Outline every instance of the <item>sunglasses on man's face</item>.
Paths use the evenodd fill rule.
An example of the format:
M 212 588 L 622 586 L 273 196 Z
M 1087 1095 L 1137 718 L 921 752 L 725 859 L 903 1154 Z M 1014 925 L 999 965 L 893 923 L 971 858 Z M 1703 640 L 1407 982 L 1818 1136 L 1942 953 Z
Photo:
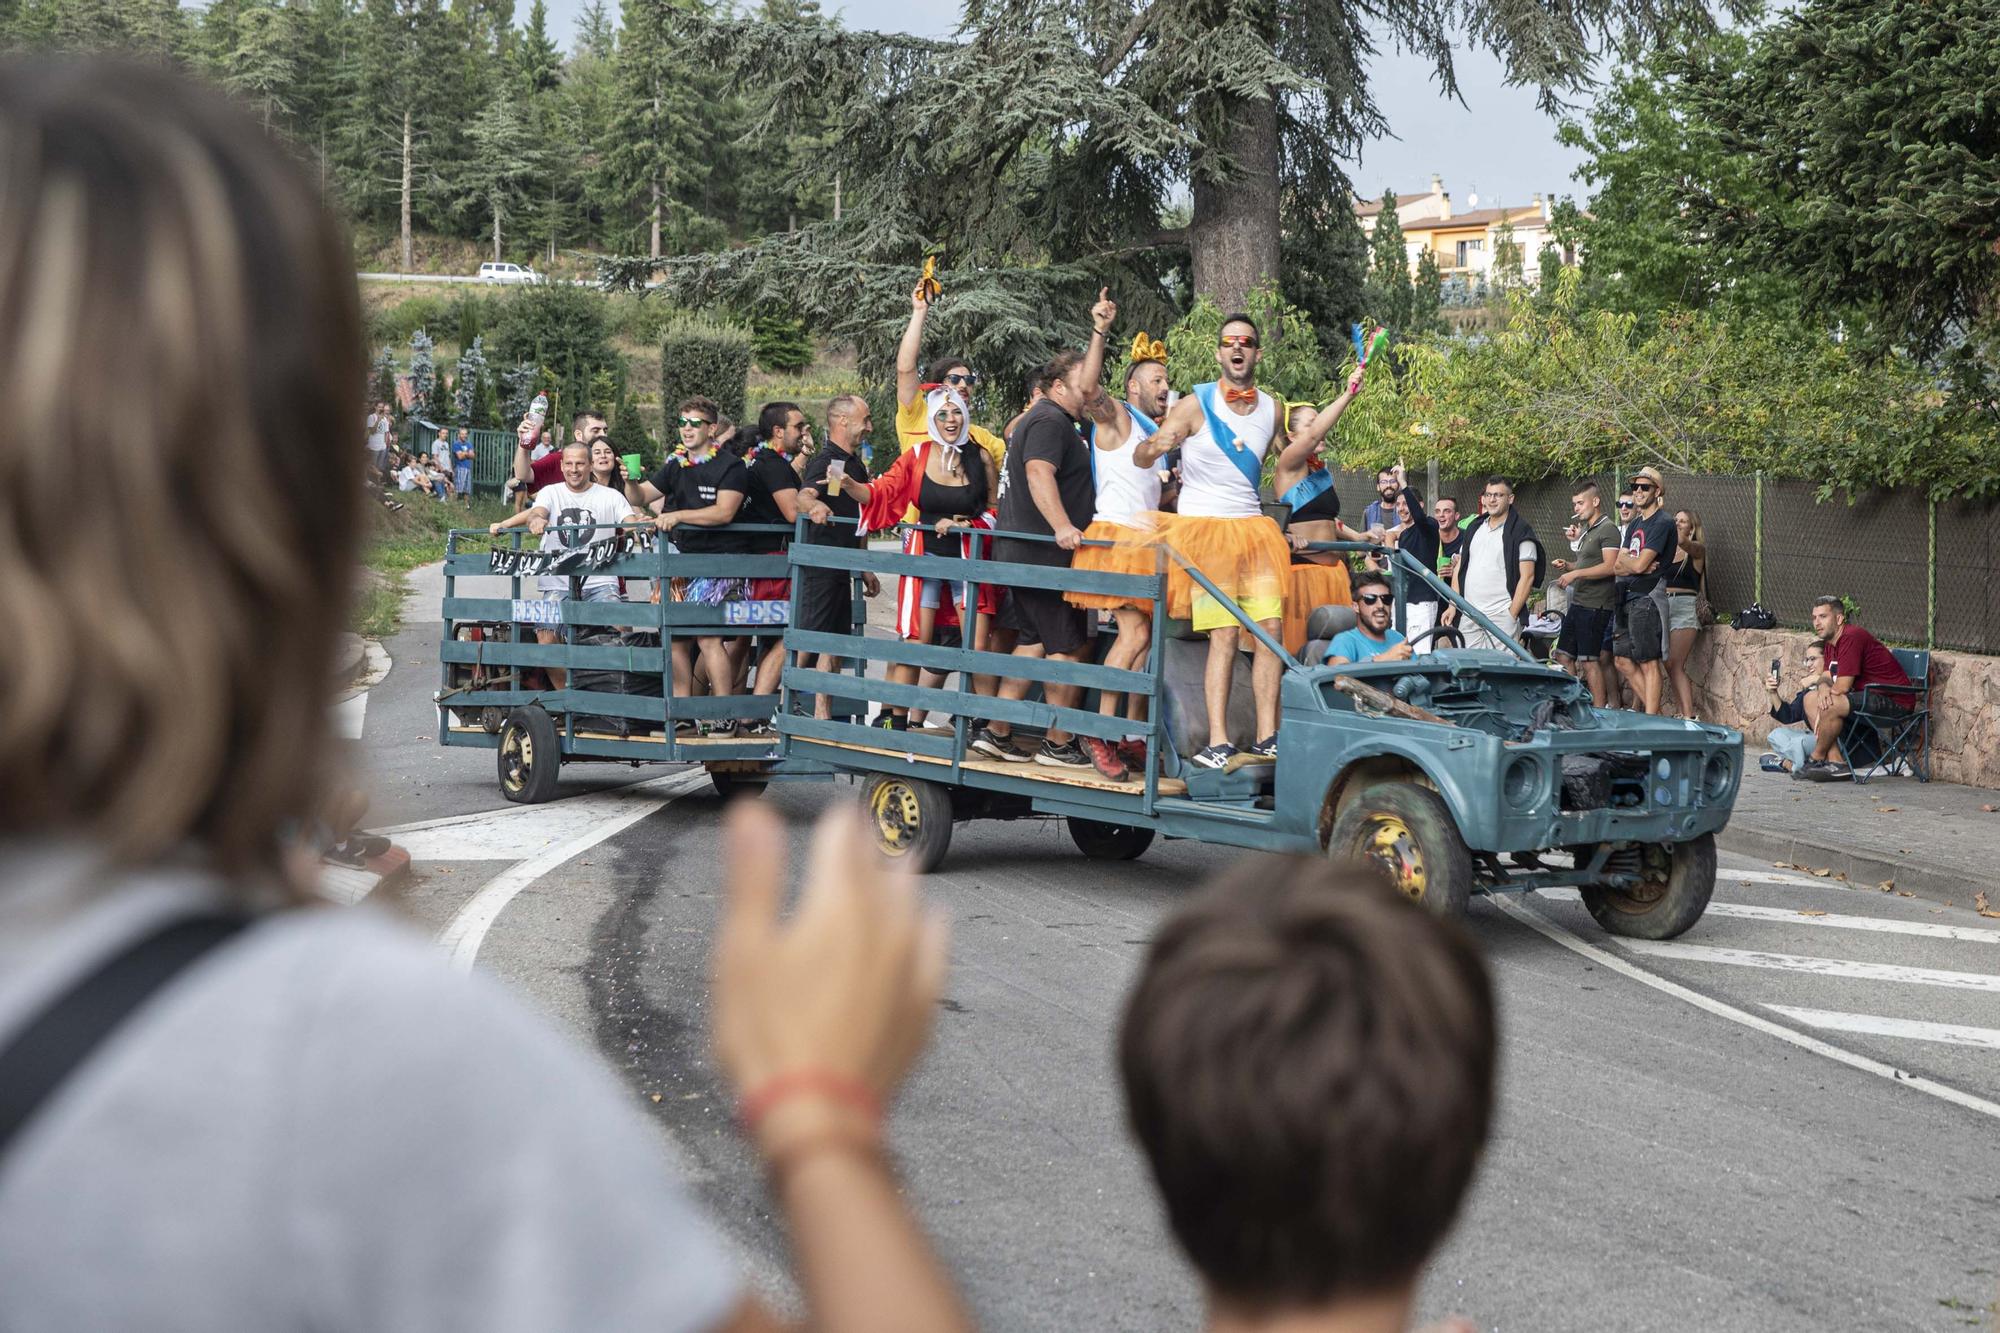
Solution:
M 1219 339 L 1219 347 L 1224 348 L 1257 348 L 1259 344 L 1258 339 L 1251 335 L 1222 335 Z
M 1359 594 L 1358 601 L 1364 605 L 1387 605 L 1393 602 L 1393 594 Z
M 976 387 L 981 381 L 981 377 L 977 372 L 948 373 L 944 378 L 946 383 L 955 386 Z
M 1635 508 L 1635 503 L 1627 501 L 1619 501 L 1616 506 L 1618 509 L 1623 510 Z
M 677 419 L 680 428 L 696 428 L 714 424 L 704 418 L 683 416 Z
M 1656 487 L 1653 483 L 1645 481 L 1633 482 L 1633 488 L 1635 492 L 1652 492 Z

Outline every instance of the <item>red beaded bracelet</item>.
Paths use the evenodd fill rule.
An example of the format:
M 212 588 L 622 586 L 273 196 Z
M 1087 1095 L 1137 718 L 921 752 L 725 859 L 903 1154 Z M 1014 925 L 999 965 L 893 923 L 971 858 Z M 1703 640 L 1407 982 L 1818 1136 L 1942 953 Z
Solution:
M 816 1094 L 858 1110 L 873 1123 L 882 1119 L 881 1103 L 872 1090 L 854 1078 L 827 1070 L 803 1069 L 774 1076 L 744 1096 L 739 1103 L 738 1116 L 745 1130 L 754 1132 L 760 1123 L 777 1105 L 791 1097 L 803 1094 Z

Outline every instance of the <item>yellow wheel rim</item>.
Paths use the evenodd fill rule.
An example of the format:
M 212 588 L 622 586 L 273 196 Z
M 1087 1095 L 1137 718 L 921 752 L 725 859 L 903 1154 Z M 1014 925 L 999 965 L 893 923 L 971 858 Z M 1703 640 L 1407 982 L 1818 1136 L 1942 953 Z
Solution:
M 504 765 L 503 783 L 508 791 L 520 791 L 525 787 L 528 775 L 532 770 L 534 759 L 534 745 L 524 728 L 516 727 L 507 731 L 501 746 Z
M 870 797 L 870 809 L 876 824 L 879 842 L 883 850 L 891 856 L 902 856 L 911 849 L 919 832 L 921 817 L 916 791 L 904 782 L 891 780 L 877 784 Z
M 1380 813 L 1370 816 L 1363 827 L 1357 849 L 1359 855 L 1382 866 L 1397 889 L 1415 901 L 1423 901 L 1426 884 L 1426 872 L 1423 855 L 1415 837 L 1402 819 L 1392 814 Z

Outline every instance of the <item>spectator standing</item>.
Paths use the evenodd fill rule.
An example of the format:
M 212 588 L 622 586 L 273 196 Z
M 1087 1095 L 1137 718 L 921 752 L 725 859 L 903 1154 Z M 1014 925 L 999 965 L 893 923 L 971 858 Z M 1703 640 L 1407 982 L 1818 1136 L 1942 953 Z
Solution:
M 1832 761 L 1842 731 L 1860 691 L 1874 686 L 1880 692 L 1871 701 L 1871 712 L 1906 713 L 1915 705 L 1910 695 L 1893 692 L 1911 690 L 1911 682 L 1890 651 L 1866 629 L 1849 623 L 1845 603 L 1839 597 L 1823 596 L 1814 601 L 1811 614 L 1814 630 L 1824 645 L 1824 669 L 1819 682 L 1805 695 L 1804 708 L 1816 741 L 1810 758 L 1795 775 L 1810 781 L 1834 781 L 1852 778 L 1848 765 Z
M 1117 1058 L 1130 1126 L 1146 1157 L 1172 1233 L 1202 1281 L 1208 1333 L 1384 1332 L 1407 1328 L 1423 1268 L 1450 1228 L 1473 1177 L 1492 1123 L 1497 1036 L 1491 984 L 1477 950 L 1461 930 L 1390 891 L 1371 873 L 1320 858 L 1245 858 L 1158 929 L 1133 986 L 1120 1027 Z
M 448 427 L 440 426 L 431 445 L 430 458 L 440 468 L 449 474 L 453 466 L 452 454 Z
M 371 468 L 377 478 L 386 482 L 389 475 L 388 440 L 393 427 L 393 418 L 386 402 L 378 402 L 366 421 L 368 455 Z
M 1443 528 L 1426 510 L 1421 492 L 1408 484 L 1405 467 L 1399 463 L 1393 470 L 1393 476 L 1400 488 L 1396 508 L 1392 515 L 1399 529 L 1395 539 L 1398 549 L 1406 552 L 1421 565 L 1435 568 L 1440 562 L 1437 553 Z M 1434 589 L 1414 578 L 1404 578 L 1405 630 L 1408 640 L 1414 644 L 1437 625 L 1442 607 L 1440 596 Z M 1437 646 L 1433 640 L 1420 645 L 1426 653 Z
M 1676 558 L 1677 542 L 1674 520 L 1664 508 L 1665 481 L 1658 471 L 1647 466 L 1637 473 L 1631 487 L 1636 506 L 1616 566 L 1618 603 L 1614 628 L 1614 653 L 1617 669 L 1640 703 L 1640 712 L 1660 714 L 1665 680 L 1665 600 L 1662 588 L 1663 573 Z
M 823 503 L 831 521 L 807 529 L 805 543 L 857 550 L 864 544 L 857 524 L 863 507 L 872 495 L 872 484 L 863 446 L 872 429 L 872 414 L 865 399 L 851 394 L 835 398 L 828 406 L 827 443 L 809 458 L 800 482 L 799 503 L 809 506 Z M 851 575 L 845 570 L 801 568 L 792 625 L 803 632 L 845 635 L 853 633 Z M 824 653 L 815 660 L 815 669 L 829 674 L 842 670 L 843 658 Z M 831 719 L 831 698 L 821 692 L 814 701 L 814 717 L 823 720 Z M 871 572 L 862 574 L 864 595 L 872 598 L 880 593 L 879 578 Z
M 1705 599 L 1706 558 L 1704 533 L 1698 515 L 1689 509 L 1675 513 L 1677 555 L 1666 576 L 1668 646 L 1666 670 L 1683 718 L 1696 719 L 1692 684 L 1685 667 L 1701 629 L 1700 606 Z
M 467 427 L 460 427 L 452 447 L 452 459 L 454 487 L 460 497 L 469 503 L 472 492 L 472 480 L 473 464 L 476 457 L 476 448 L 470 440 Z
M 1482 493 L 1483 518 L 1471 527 L 1465 539 L 1455 585 L 1459 593 L 1510 639 L 1518 635 L 1539 563 L 1539 545 L 1534 532 L 1513 506 L 1514 491 L 1505 477 L 1490 476 Z M 1505 645 L 1475 623 L 1460 626 L 1466 647 L 1505 650 Z M 1455 607 L 1443 613 L 1447 624 L 1459 619 Z
M 1618 544 L 1622 548 L 1630 525 L 1637 511 L 1637 506 L 1632 491 L 1628 488 L 1618 495 L 1616 501 L 1616 513 Z
M 1449 585 L 1457 573 L 1457 561 L 1463 548 L 1464 534 L 1457 501 L 1450 497 L 1441 497 L 1435 502 L 1434 515 L 1440 536 L 1437 558 L 1437 571 L 1441 579 Z
M 1364 529 L 1390 530 L 1399 526 L 1396 515 L 1397 503 L 1402 487 L 1394 467 L 1387 467 L 1379 470 L 1375 481 L 1377 497 L 1366 505 L 1364 511 Z
M 125 519 L 92 536 L 112 563 L 146 579 L 106 580 L 8 550 L 3 576 L 22 596 L 9 680 L 45 706 L 19 712 L 0 744 L 9 771 L 37 773 L 0 796 L 10 836 L 0 911 L 0 1046 L 39 1030 L 38 1073 L 81 1061 L 37 1103 L 24 1079 L 6 1083 L 26 1131 L 8 1142 L 0 1210 L 0 1282 L 8 1327 L 27 1329 L 532 1329 L 718 1333 L 783 1327 L 750 1291 L 724 1237 L 665 1166 L 656 1135 L 595 1058 L 485 975 L 454 976 L 431 944 L 388 909 L 327 910 L 295 832 L 333 807 L 328 668 L 358 562 L 363 513 L 344 404 L 367 372 L 348 243 L 302 166 L 237 106 L 158 67 L 40 57 L 0 65 L 0 142 L 9 146 L 9 188 L 0 198 L 10 319 L 0 341 L 8 383 L 39 367 L 69 385 L 114 362 L 92 405 L 120 428 L 84 437 L 58 395 L 30 395 L 0 444 L 25 469 L 32 446 L 103 461 L 106 502 Z M 801 913 L 782 922 L 785 829 L 748 804 L 728 821 L 726 898 L 713 971 L 714 1050 L 791 1231 L 806 1325 L 829 1332 L 967 1329 L 965 1312 L 899 1194 L 878 1114 L 923 1046 L 944 978 L 946 935 L 852 817 L 823 825 Z M 155 476 L 232 478 L 187 506 Z M 63 518 L 28 505 L 19 535 L 32 551 Z M 131 719 L 113 745 L 102 742 L 104 718 Z M 20 281 L 70 265 L 75 282 Z M 91 1019 L 110 1019 L 108 1040 L 90 1041 Z M 88 599 L 101 617 L 62 614 Z M 207 373 L 176 373 L 197 352 Z
M 1595 483 L 1586 482 L 1571 497 L 1581 532 L 1571 559 L 1552 562 L 1560 572 L 1556 584 L 1570 592 L 1570 602 L 1556 649 L 1558 655 L 1568 657 L 1589 687 L 1596 706 L 1611 707 L 1614 672 L 1610 651 L 1616 602 L 1616 562 L 1619 551 L 1617 527 L 1604 513 L 1601 490 Z

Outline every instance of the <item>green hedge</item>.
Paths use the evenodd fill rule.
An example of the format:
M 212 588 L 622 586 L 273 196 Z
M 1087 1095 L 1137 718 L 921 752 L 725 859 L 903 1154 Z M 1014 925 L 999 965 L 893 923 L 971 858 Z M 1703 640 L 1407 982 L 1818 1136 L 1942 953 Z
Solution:
M 752 337 L 748 328 L 695 315 L 683 315 L 667 322 L 662 338 L 661 404 L 670 419 L 681 400 L 702 395 L 716 402 L 723 416 L 742 423 L 746 410 L 747 384 L 752 358 Z

